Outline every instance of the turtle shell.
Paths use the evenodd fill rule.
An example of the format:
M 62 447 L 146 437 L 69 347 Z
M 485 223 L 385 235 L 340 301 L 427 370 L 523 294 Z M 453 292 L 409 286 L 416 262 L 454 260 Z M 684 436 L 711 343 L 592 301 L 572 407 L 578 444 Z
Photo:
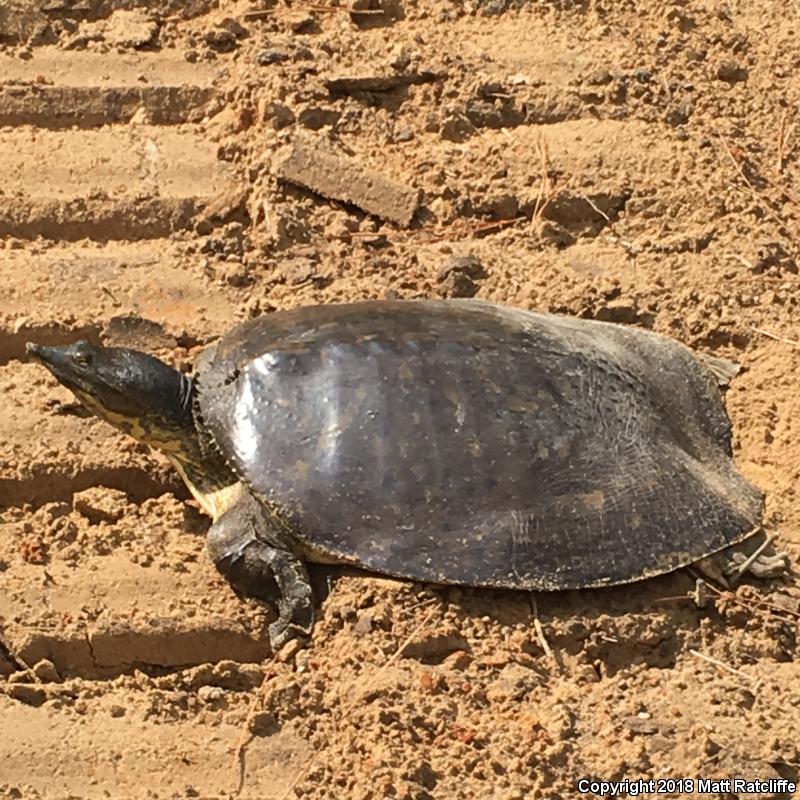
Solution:
M 653 333 L 617 325 L 511 309 L 477 301 L 376 301 L 285 310 L 238 326 L 202 355 L 197 377 L 201 420 L 236 473 L 260 499 L 281 511 L 305 548 L 328 558 L 355 563 L 373 571 L 433 582 L 549 590 L 620 584 L 674 570 L 746 538 L 761 517 L 763 495 L 740 475 L 731 458 L 730 425 L 714 378 L 686 346 Z

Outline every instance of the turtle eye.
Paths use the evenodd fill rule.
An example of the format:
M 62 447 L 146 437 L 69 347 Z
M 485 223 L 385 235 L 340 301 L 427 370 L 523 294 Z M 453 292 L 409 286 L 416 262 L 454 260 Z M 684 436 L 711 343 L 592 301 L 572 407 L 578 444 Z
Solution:
M 91 354 L 87 353 L 79 353 L 74 356 L 74 361 L 76 365 L 85 368 L 89 367 L 92 363 L 92 358 Z

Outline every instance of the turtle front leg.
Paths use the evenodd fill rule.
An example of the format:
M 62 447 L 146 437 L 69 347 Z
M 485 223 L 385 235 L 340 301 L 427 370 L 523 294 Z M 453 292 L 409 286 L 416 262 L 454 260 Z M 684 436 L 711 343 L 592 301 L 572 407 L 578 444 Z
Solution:
M 215 520 L 208 533 L 207 549 L 218 570 L 228 581 L 237 593 L 263 601 L 277 607 L 278 617 L 269 627 L 271 645 L 275 651 L 293 636 L 309 634 L 314 620 L 313 595 L 305 563 L 293 552 L 285 541 L 286 536 L 266 509 L 247 491 L 242 491 L 237 500 Z

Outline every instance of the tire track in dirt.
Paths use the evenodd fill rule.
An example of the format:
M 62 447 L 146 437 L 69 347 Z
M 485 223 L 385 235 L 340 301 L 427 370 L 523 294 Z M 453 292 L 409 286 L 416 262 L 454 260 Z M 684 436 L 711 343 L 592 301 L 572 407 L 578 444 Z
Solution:
M 234 313 L 233 294 L 204 273 L 203 258 L 188 258 L 174 234 L 194 227 L 207 203 L 235 186 L 235 176 L 203 131 L 202 123 L 215 107 L 216 83 L 227 69 L 219 64 L 191 64 L 177 51 L 100 53 L 37 45 L 27 60 L 0 55 L 0 150 L 6 154 L 0 204 L 0 235 L 10 242 L 0 266 L 0 378 L 7 409 L 0 425 L 0 527 L 4 532 L 3 563 L 23 563 L 24 580 L 6 579 L 0 609 L 8 650 L 27 665 L 47 658 L 62 675 L 113 676 L 138 668 L 169 669 L 224 659 L 255 662 L 265 655 L 261 611 L 242 605 L 220 580 L 203 554 L 203 521 L 187 522 L 184 513 L 169 517 L 172 526 L 167 532 L 162 509 L 183 505 L 188 493 L 168 463 L 97 420 L 72 412 L 72 399 L 35 365 L 26 363 L 25 343 L 63 344 L 80 338 L 183 354 L 227 328 Z M 92 2 L 52 18 L 46 4 L 28 3 L 0 14 L 0 30 L 104 19 L 130 3 Z M 78 507 L 120 501 L 130 523 L 99 523 Z M 168 4 L 141 2 L 134 8 L 190 16 L 216 5 L 205 2 Z M 151 542 L 156 530 L 178 541 L 172 554 Z M 93 562 L 92 577 L 63 565 Z M 209 603 L 203 598 L 214 584 L 223 600 Z M 189 598 L 176 613 L 175 596 Z M 164 563 L 149 567 L 160 550 Z M 97 611 L 86 616 L 86 601 Z

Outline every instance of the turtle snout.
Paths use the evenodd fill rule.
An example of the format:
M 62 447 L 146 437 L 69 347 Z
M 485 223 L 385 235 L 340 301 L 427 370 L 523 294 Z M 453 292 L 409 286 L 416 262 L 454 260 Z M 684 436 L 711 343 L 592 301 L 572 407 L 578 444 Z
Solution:
M 31 342 L 26 343 L 26 353 L 32 357 L 57 375 L 67 366 L 65 357 L 64 348 L 46 346 Z
M 42 362 L 47 365 L 52 361 L 57 354 L 58 348 L 50 347 L 32 342 L 28 342 L 26 345 L 26 353 L 30 356 Z

